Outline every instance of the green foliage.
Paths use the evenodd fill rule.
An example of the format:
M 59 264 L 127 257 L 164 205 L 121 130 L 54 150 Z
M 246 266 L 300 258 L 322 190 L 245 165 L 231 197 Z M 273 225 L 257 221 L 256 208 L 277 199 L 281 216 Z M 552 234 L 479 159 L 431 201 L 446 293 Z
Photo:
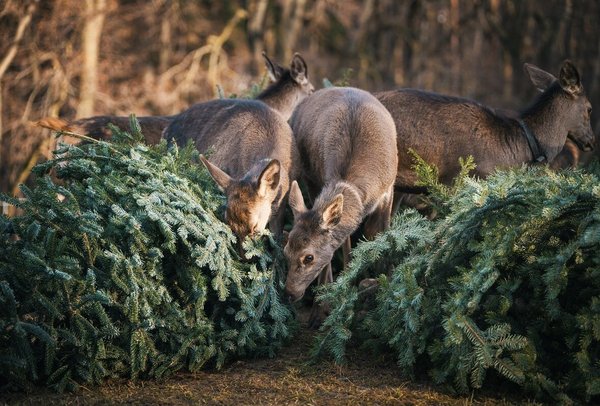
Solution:
M 459 157 L 458 161 L 461 168 L 458 175 L 454 179 L 451 185 L 446 185 L 440 182 L 438 168 L 429 164 L 411 148 L 408 152 L 413 159 L 413 163 L 412 168 L 415 172 L 417 176 L 416 186 L 422 186 L 426 187 L 428 191 L 428 195 L 422 197 L 424 202 L 438 213 L 445 214 L 447 211 L 445 204 L 463 185 L 471 171 L 477 167 L 472 155 L 465 158 Z
M 323 86 L 324 88 L 331 87 L 347 87 L 351 86 L 351 79 L 354 74 L 354 70 L 351 68 L 347 68 L 342 71 L 341 78 L 335 81 L 336 82 L 332 82 L 327 78 L 322 79 Z
M 483 182 L 464 177 L 455 190 L 441 189 L 435 196 L 445 196 L 446 216 L 431 222 L 409 210 L 396 218 L 391 228 L 372 241 L 360 244 L 354 252 L 349 271 L 322 293 L 321 298 L 331 304 L 332 310 L 317 339 L 317 353 L 329 353 L 338 361 L 343 361 L 345 347 L 352 337 L 358 337 L 365 347 L 373 351 L 394 354 L 401 369 L 409 374 L 426 371 L 436 383 L 451 383 L 458 391 L 465 392 L 500 379 L 518 385 L 531 395 L 569 402 L 572 396 L 588 401 L 598 398 L 600 384 L 600 172 L 567 171 L 555 173 L 545 167 L 497 172 Z M 379 258 L 386 258 L 395 265 L 391 276 L 380 275 L 378 292 L 372 300 L 361 301 L 355 284 Z
M 245 356 L 273 355 L 290 333 L 292 312 L 278 300 L 284 279 L 280 248 L 267 232 L 258 239 L 244 241 L 246 261 L 239 259 L 232 231 L 216 217 L 223 198 L 197 158 L 194 147 L 167 149 L 166 143 L 150 147 L 142 144 L 139 123 L 132 117 L 132 136 L 113 128 L 112 143 L 88 139 L 89 143 L 61 147 L 54 159 L 36 167 L 39 179 L 32 189 L 23 186 L 24 202 L 5 196 L 0 197 L 22 209 L 22 214 L 14 218 L 0 217 L 0 381 L 4 389 L 43 383 L 60 391 L 74 388 L 79 383 L 98 383 L 107 377 L 160 378 L 183 368 L 194 371 L 206 365 L 220 367 L 229 359 Z M 61 183 L 46 175 L 53 171 Z
M 266 74 L 262 76 L 260 83 L 254 83 L 246 90 L 240 95 L 234 93 L 230 94 L 229 98 L 234 99 L 240 98 L 241 99 L 256 99 L 260 93 L 266 89 L 269 85 L 269 76 Z M 219 99 L 225 99 L 226 97 L 223 89 L 221 85 L 217 85 L 217 93 Z

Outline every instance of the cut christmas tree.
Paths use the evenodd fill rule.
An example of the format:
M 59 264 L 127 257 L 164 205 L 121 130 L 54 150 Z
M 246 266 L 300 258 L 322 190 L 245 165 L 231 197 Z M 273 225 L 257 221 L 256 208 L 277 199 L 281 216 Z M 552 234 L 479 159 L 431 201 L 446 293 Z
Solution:
M 360 244 L 354 251 L 349 271 L 323 292 L 320 299 L 329 303 L 333 311 L 323 326 L 315 347 L 316 354 L 329 354 L 343 363 L 346 345 L 352 341 L 380 354 L 392 354 L 407 375 L 426 373 L 437 383 L 448 383 L 461 392 L 505 382 L 521 387 L 525 393 L 557 400 L 598 400 L 600 384 L 600 181 L 598 166 L 587 171 L 567 171 L 556 173 L 544 167 L 499 172 L 484 181 L 463 178 L 454 190 L 433 187 L 433 200 L 443 216 L 432 222 L 411 210 L 396 217 L 390 229 L 372 241 Z M 357 283 L 369 275 L 369 268 L 382 257 L 393 264 L 391 275 L 379 275 L 377 293 L 373 297 L 373 284 Z
M 71 389 L 82 383 L 100 383 L 105 377 L 158 378 L 183 368 L 193 371 L 206 365 L 219 367 L 233 357 L 272 356 L 290 334 L 293 314 L 279 299 L 284 279 L 280 248 L 267 232 L 257 239 L 244 241 L 246 259 L 238 257 L 233 234 L 219 218 L 223 198 L 198 160 L 193 146 L 179 150 L 163 144 L 151 147 L 144 145 L 137 121 L 132 116 L 132 136 L 112 127 L 114 136 L 111 143 L 88 139 L 83 144 L 63 146 L 52 160 L 36 167 L 38 178 L 33 188 L 23 187 L 24 201 L 5 196 L 1 199 L 17 206 L 22 214 L 13 218 L 0 217 L 0 383 L 3 390 L 44 383 L 58 390 Z

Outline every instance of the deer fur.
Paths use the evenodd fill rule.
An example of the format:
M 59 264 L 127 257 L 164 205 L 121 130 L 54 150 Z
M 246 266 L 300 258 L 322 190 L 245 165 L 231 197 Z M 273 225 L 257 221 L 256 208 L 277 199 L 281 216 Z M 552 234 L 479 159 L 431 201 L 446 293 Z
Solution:
M 300 103 L 290 120 L 303 163 L 303 176 L 311 195 L 316 197 L 311 208 L 307 208 L 297 182 L 292 183 L 289 200 L 294 217 L 293 227 L 289 234 L 284 250 L 288 263 L 288 273 L 285 289 L 288 299 L 293 302 L 301 298 L 309 284 L 320 275 L 320 284 L 332 280 L 331 261 L 334 252 L 346 242 L 365 219 L 365 235 L 369 238 L 388 227 L 390 221 L 393 187 L 397 165 L 396 132 L 394 122 L 388 111 L 370 93 L 354 88 L 327 88 L 318 91 Z
M 287 119 L 297 104 L 314 90 L 309 81 L 306 64 L 297 53 L 291 63 L 290 69 L 286 69 L 272 62 L 264 55 L 269 73 L 276 82 L 258 96 L 258 100 L 222 99 L 197 104 L 174 117 L 163 132 L 163 137 L 180 145 L 192 141 L 200 153 L 212 151 L 209 159 L 202 156 L 202 161 L 217 184 L 226 193 L 227 201 L 225 219 L 240 241 L 247 235 L 263 230 L 268 223 L 272 231 L 281 236 L 283 229 L 283 216 L 290 184 L 298 175 L 298 153 Z
M 441 182 L 450 183 L 460 170 L 458 158 L 472 155 L 477 165 L 475 175 L 485 177 L 497 168 L 518 166 L 527 163 L 531 163 L 534 158 L 522 130 L 516 118 L 471 100 L 411 89 L 398 89 L 374 94 L 390 112 L 397 126 L 398 166 L 395 189 L 400 192 L 421 192 L 423 188 L 415 187 L 416 178 L 408 150 L 412 149 L 426 161 L 438 168 Z M 517 115 L 529 128 L 538 139 L 541 150 L 550 163 L 563 148 L 568 137 L 583 150 L 592 150 L 593 134 L 590 124 L 591 105 L 585 95 L 578 71 L 570 61 L 564 61 L 558 79 L 534 65 L 525 64 L 525 68 L 535 86 L 542 92 L 532 105 Z

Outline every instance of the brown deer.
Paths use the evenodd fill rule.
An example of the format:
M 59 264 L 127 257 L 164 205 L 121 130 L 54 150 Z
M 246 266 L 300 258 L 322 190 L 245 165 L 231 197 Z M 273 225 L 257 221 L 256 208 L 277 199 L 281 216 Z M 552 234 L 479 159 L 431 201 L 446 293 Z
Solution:
M 306 64 L 300 55 L 296 54 L 292 60 L 289 70 L 270 60 L 267 55 L 263 53 L 269 76 L 272 83 L 255 98 L 265 103 L 283 115 L 287 121 L 296 104 L 315 89 L 308 79 L 306 72 Z M 113 135 L 107 124 L 112 124 L 124 131 L 128 131 L 130 127 L 129 122 L 129 117 L 117 116 L 95 116 L 93 117 L 79 119 L 72 122 L 56 118 L 45 118 L 39 121 L 38 125 L 58 131 L 71 131 L 88 135 L 97 139 L 110 139 Z M 179 115 L 169 116 L 143 116 L 137 118 L 139 122 L 147 144 L 156 144 L 160 142 L 164 129 Z
M 301 298 L 309 284 L 319 276 L 319 283 L 332 281 L 331 259 L 335 251 L 344 244 L 346 258 L 349 247 L 349 238 L 365 219 L 364 234 L 368 239 L 388 227 L 390 221 L 394 182 L 397 164 L 396 133 L 394 122 L 389 113 L 375 97 L 364 91 L 352 88 L 327 88 L 318 91 L 301 103 L 296 109 L 290 121 L 298 146 L 303 164 L 303 177 L 312 196 L 317 196 L 310 210 L 306 206 L 297 182 L 292 183 L 289 200 L 294 217 L 293 227 L 289 234 L 284 250 L 288 263 L 288 274 L 285 287 L 285 292 L 289 301 L 294 302 Z M 314 306 L 310 322 L 312 326 L 318 325 L 322 319 L 324 310 Z
M 390 112 L 397 126 L 398 166 L 395 189 L 399 192 L 424 192 L 423 188 L 415 187 L 416 176 L 411 167 L 412 163 L 408 150 L 412 149 L 425 160 L 438 168 L 441 182 L 450 183 L 459 171 L 458 157 L 473 156 L 477 165 L 475 174 L 483 178 L 499 167 L 514 167 L 525 163 L 551 162 L 563 148 L 568 137 L 582 150 L 592 150 L 593 134 L 590 124 L 591 105 L 585 95 L 578 71 L 570 61 L 564 61 L 558 79 L 534 65 L 525 64 L 525 68 L 535 86 L 543 92 L 531 105 L 516 116 L 495 110 L 471 100 L 411 89 L 403 89 L 381 92 L 374 94 Z
M 57 131 L 68 131 L 88 135 L 96 139 L 109 140 L 112 136 L 112 132 L 107 125 L 111 124 L 122 130 L 126 131 L 130 131 L 130 121 L 129 117 L 119 116 L 95 116 L 93 117 L 80 119 L 70 122 L 60 118 L 46 117 L 37 122 L 38 127 L 39 126 Z M 146 143 L 150 145 L 158 144 L 161 139 L 162 132 L 166 126 L 170 123 L 174 116 L 143 116 L 137 118 Z
M 201 153 L 211 152 L 210 161 L 201 155 L 202 161 L 217 184 L 226 193 L 227 203 L 225 219 L 240 241 L 247 235 L 263 230 L 268 223 L 271 230 L 279 236 L 283 230 L 283 218 L 290 182 L 298 176 L 298 152 L 287 119 L 297 104 L 314 90 L 309 81 L 306 64 L 297 53 L 293 58 L 290 69 L 285 69 L 273 63 L 265 56 L 269 72 L 277 81 L 262 93 L 257 100 L 220 99 L 198 104 L 175 116 L 163 132 L 163 137 L 184 146 L 190 139 Z

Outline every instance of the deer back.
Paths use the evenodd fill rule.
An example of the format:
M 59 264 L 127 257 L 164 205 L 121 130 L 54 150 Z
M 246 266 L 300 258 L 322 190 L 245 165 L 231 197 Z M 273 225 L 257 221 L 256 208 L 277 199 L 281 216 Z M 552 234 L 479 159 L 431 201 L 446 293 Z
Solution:
M 327 88 L 319 91 L 299 105 L 290 120 L 290 124 L 297 142 L 303 165 L 304 177 L 320 190 L 326 184 L 340 180 L 353 184 L 360 193 L 362 202 L 366 208 L 370 207 L 395 178 L 394 168 L 397 161 L 395 141 L 395 125 L 389 113 L 373 96 L 362 90 L 351 88 Z M 390 163 L 394 166 L 390 170 Z
M 40 126 L 56 131 L 69 131 L 90 136 L 96 139 L 105 140 L 111 139 L 113 134 L 109 126 L 110 123 L 123 131 L 130 132 L 130 121 L 129 117 L 119 116 L 95 116 L 81 119 L 70 122 L 62 119 L 49 117 L 41 119 L 37 124 Z M 160 143 L 162 132 L 169 123 L 173 116 L 144 116 L 136 118 L 139 123 L 146 143 L 150 145 Z

